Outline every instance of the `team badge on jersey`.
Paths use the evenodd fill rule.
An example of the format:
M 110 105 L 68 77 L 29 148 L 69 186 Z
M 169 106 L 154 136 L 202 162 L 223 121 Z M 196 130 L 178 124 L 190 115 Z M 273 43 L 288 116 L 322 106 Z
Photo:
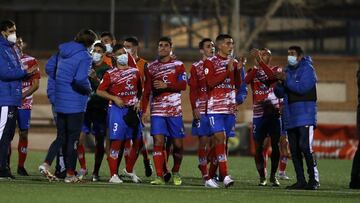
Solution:
M 207 69 L 206 67 L 204 70 L 205 75 L 208 75 L 209 71 L 208 67 Z

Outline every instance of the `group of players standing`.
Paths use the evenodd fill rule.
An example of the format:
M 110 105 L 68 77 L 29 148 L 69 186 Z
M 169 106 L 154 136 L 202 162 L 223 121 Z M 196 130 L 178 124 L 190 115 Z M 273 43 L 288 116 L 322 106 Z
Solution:
M 60 77 L 69 73 L 58 71 L 59 58 L 64 57 L 64 50 L 72 52 L 83 49 L 74 42 L 60 46 L 60 52 L 51 57 L 46 66 L 46 72 L 49 76 L 48 85 L 48 97 L 55 111 L 54 116 L 57 121 L 58 135 L 50 147 L 44 163 L 39 166 L 40 172 L 51 181 L 63 177 L 66 182 L 79 182 L 87 173 L 84 144 L 84 136 L 91 133 L 95 135 L 95 163 L 91 181 L 99 181 L 99 171 L 104 154 L 106 153 L 110 171 L 110 183 L 123 183 L 118 171 L 122 156 L 124 156 L 126 166 L 122 174 L 137 183 L 142 181 L 132 170 L 141 151 L 144 158 L 145 173 L 147 177 L 152 176 L 152 168 L 142 133 L 144 118 L 148 117 L 147 107 L 150 102 L 151 132 L 154 140 L 153 155 L 156 177 L 150 184 L 163 185 L 172 178 L 174 185 L 182 185 L 182 179 L 179 173 L 183 155 L 183 145 L 184 131 L 181 106 L 181 91 L 185 91 L 187 83 L 190 88 L 190 101 L 193 113 L 192 135 L 199 137 L 198 157 L 200 170 L 206 187 L 219 188 L 218 180 L 222 181 L 225 187 L 233 186 L 234 181 L 228 173 L 227 148 L 228 139 L 235 135 L 235 129 L 237 106 L 245 101 L 247 93 L 246 84 L 251 84 L 253 96 L 253 135 L 256 149 L 255 162 L 260 178 L 260 186 L 266 186 L 266 161 L 264 154 L 266 143 L 266 138 L 270 136 L 272 145 L 270 183 L 274 186 L 280 185 L 276 177 L 280 156 L 279 143 L 286 152 L 287 140 L 280 116 L 281 112 L 282 100 L 275 96 L 274 87 L 279 81 L 278 73 L 283 71 L 278 67 L 270 66 L 271 53 L 269 49 L 253 49 L 250 53 L 255 59 L 256 65 L 245 74 L 246 58 L 240 58 L 238 62 L 233 56 L 234 42 L 231 36 L 226 34 L 219 35 L 214 42 L 209 38 L 201 40 L 199 47 L 202 58 L 192 65 L 188 78 L 183 63 L 172 55 L 173 44 L 170 37 L 159 38 L 157 59 L 149 64 L 137 55 L 138 41 L 135 37 L 126 38 L 122 44 L 116 44 L 112 33 L 103 33 L 99 42 L 91 44 L 92 67 L 87 76 L 90 83 L 92 92 L 80 88 L 82 84 L 71 84 L 72 88 L 79 92 L 85 91 L 87 105 L 84 118 L 73 114 L 70 120 L 62 106 L 55 103 L 61 93 L 54 94 L 62 84 Z M 70 139 L 61 135 L 69 133 L 61 131 L 63 125 L 75 130 L 74 122 L 83 121 L 79 143 L 76 135 Z M 171 152 L 173 156 L 173 166 L 170 172 L 166 163 Z M 57 161 L 55 176 L 50 171 L 50 166 L 57 155 Z M 18 170 L 18 174 L 27 175 L 22 160 Z M 23 92 L 29 91 L 28 82 L 23 80 Z M 81 166 L 80 172 L 75 172 L 77 157 Z M 34 82 L 35 87 L 31 87 L 32 93 L 38 88 L 38 82 Z M 283 166 L 280 174 L 282 178 L 286 178 Z M 282 161 L 286 167 L 287 156 L 283 156 Z M 91 31 L 84 31 L 85 35 L 92 35 Z M 26 151 L 22 149 L 19 141 L 19 152 Z M 24 64 L 28 63 L 28 59 L 24 57 Z M 38 81 L 38 73 L 33 78 Z M 19 41 L 18 48 L 22 47 Z M 109 139 L 105 140 L 107 133 Z M 24 99 L 24 104 L 29 103 Z

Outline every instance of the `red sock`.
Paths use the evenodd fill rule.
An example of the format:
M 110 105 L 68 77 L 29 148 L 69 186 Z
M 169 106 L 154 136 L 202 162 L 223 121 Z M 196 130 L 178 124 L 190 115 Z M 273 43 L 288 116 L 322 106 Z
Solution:
M 85 148 L 83 144 L 79 144 L 77 150 L 78 158 L 81 168 L 82 169 L 86 169 L 86 165 L 85 152 Z
M 172 170 L 173 173 L 177 173 L 179 172 L 183 157 L 183 148 L 180 148 L 174 147 L 173 151 L 173 155 L 174 163 Z
M 228 175 L 227 166 L 227 159 L 225 149 L 225 144 L 217 144 L 215 147 L 215 151 L 218 162 L 219 168 L 219 172 L 221 177 L 224 178 Z
M 119 140 L 112 140 L 110 146 L 110 153 L 108 158 L 108 162 L 110 170 L 110 175 L 111 177 L 116 174 L 117 174 L 118 170 L 118 164 L 119 154 L 121 143 L 121 141 Z
M 200 170 L 203 178 L 206 180 L 208 179 L 207 163 L 207 159 L 206 148 L 199 148 L 198 151 L 199 167 Z
M 215 152 L 215 147 L 213 147 L 209 152 L 208 159 L 210 163 L 209 170 L 209 178 L 213 178 L 215 175 L 218 167 L 218 163 Z
M 286 168 L 288 160 L 288 157 L 283 155 L 280 157 L 279 170 L 280 172 L 284 172 Z
M 136 162 L 138 155 L 139 148 L 141 140 L 140 142 L 140 140 L 136 140 L 133 144 L 130 150 L 129 159 L 128 157 L 128 162 L 126 164 L 126 171 L 130 173 L 134 172 L 133 171 L 134 166 Z
M 163 168 L 165 160 L 164 152 L 163 147 L 164 146 L 157 146 L 155 145 L 153 149 L 153 158 L 156 171 L 158 177 L 162 177 L 163 175 Z
M 24 164 L 27 156 L 28 140 L 26 139 L 22 140 L 19 140 L 18 145 L 18 167 L 24 167 Z

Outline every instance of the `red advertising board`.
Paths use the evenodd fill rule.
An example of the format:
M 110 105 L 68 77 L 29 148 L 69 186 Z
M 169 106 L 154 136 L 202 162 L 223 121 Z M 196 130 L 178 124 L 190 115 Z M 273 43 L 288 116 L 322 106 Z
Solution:
M 358 144 L 358 139 L 356 135 L 356 126 L 352 125 L 337 125 L 323 124 L 319 124 L 314 132 L 314 137 L 312 145 L 314 151 L 317 158 L 323 158 L 346 159 L 352 159 L 356 151 Z M 253 139 L 251 137 L 250 142 L 250 146 L 249 150 L 250 154 L 254 155 L 255 151 Z

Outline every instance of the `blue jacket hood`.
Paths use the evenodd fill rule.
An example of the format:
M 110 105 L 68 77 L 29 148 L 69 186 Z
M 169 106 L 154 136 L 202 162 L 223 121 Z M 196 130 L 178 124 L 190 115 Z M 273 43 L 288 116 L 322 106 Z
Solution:
M 296 66 L 292 66 L 288 65 L 287 67 L 293 70 L 294 70 L 301 66 L 310 66 L 308 65 L 312 66 L 313 64 L 312 58 L 309 56 L 304 56 Z
M 65 59 L 65 58 L 69 58 L 77 53 L 81 51 L 87 51 L 86 47 L 82 44 L 74 41 L 72 41 L 64 43 L 59 46 L 59 52 L 61 57 Z
M 304 56 L 300 62 L 302 65 L 306 65 L 304 64 L 309 65 L 313 65 L 313 62 L 311 57 L 309 56 Z

